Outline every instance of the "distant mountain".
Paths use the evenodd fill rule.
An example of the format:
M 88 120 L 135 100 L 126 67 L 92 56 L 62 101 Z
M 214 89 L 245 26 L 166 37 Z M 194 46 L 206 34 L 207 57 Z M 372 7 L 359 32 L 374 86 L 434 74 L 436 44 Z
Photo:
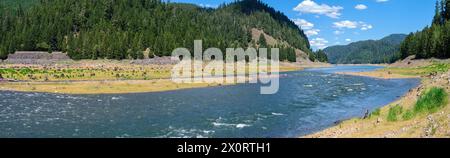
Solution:
M 324 50 L 328 57 L 330 63 L 337 64 L 353 64 L 376 63 L 390 63 L 395 61 L 398 57 L 398 53 L 400 46 L 401 42 L 405 39 L 407 35 L 403 34 L 392 34 L 380 40 L 371 40 L 355 42 L 348 45 L 340 46 L 332 46 L 325 49 Z

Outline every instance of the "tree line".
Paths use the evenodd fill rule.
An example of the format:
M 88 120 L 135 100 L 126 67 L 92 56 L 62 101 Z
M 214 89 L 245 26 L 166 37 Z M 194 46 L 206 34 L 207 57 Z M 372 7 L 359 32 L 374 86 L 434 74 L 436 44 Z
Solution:
M 400 54 L 401 58 L 405 58 L 411 55 L 416 55 L 416 58 L 433 58 L 431 57 L 440 58 L 449 58 L 450 56 L 450 0 L 438 0 L 436 2 L 435 15 L 432 22 L 431 26 L 427 26 L 421 31 L 409 34 L 403 42 L 400 47 Z
M 282 13 L 257 0 L 245 0 L 221 5 L 216 9 L 199 7 L 195 5 L 154 0 L 35 0 L 34 4 L 29 7 L 18 6 L 13 8 L 0 3 L 0 59 L 5 59 L 7 55 L 16 51 L 60 51 L 67 52 L 72 59 L 141 59 L 147 56 L 170 56 L 173 49 L 181 47 L 193 50 L 193 40 L 202 39 L 204 48 L 215 47 L 224 50 L 229 47 L 248 47 L 257 42 L 252 40 L 251 29 L 255 28 L 263 30 L 279 41 L 284 41 L 290 44 L 280 48 L 280 60 L 295 61 L 295 48 L 313 55 L 308 40 L 303 31 Z M 27 2 L 27 0 L 15 0 L 18 4 Z

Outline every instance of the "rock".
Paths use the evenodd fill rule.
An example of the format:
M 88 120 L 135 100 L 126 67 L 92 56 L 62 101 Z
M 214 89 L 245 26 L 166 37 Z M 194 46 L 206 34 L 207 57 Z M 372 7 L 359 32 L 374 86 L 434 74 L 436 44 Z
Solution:
M 377 120 L 377 122 L 375 123 L 380 124 L 382 121 L 382 119 L 378 117 Z
M 341 124 L 343 122 L 340 120 L 336 121 L 335 120 L 334 124 L 337 125 Z
M 367 119 L 368 118 L 370 114 L 369 110 L 366 110 L 365 114 L 364 115 L 363 119 Z
M 432 115 L 428 115 L 427 118 L 428 121 L 433 122 L 433 118 Z

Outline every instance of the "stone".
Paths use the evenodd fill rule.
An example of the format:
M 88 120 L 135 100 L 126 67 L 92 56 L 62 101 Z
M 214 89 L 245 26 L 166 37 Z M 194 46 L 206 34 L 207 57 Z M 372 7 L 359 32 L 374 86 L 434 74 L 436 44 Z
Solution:
M 375 123 L 380 124 L 382 121 L 382 119 L 378 117 L 377 120 L 377 122 Z
M 364 115 L 363 119 L 367 119 L 368 118 L 370 114 L 369 110 L 366 110 L 365 114 Z

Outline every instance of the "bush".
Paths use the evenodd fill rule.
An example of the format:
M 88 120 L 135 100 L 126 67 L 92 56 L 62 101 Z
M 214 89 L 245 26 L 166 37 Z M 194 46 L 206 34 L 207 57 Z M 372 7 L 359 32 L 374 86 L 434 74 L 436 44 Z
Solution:
M 398 105 L 391 107 L 389 110 L 388 117 L 387 115 L 387 120 L 390 122 L 394 122 L 398 120 L 398 117 L 397 116 L 401 114 L 402 114 L 403 110 L 403 108 L 399 105 Z
M 36 49 L 39 51 L 49 51 L 50 49 L 50 44 L 49 46 L 46 42 L 42 42 L 37 44 L 36 45 Z
M 378 108 L 376 109 L 372 112 L 371 113 L 369 117 L 378 116 L 381 114 L 381 110 L 382 109 Z
M 414 111 L 412 110 L 408 110 L 402 115 L 402 119 L 404 120 L 408 120 L 412 119 L 415 115 Z
M 425 112 L 429 113 L 434 112 L 440 108 L 448 104 L 448 95 L 444 88 L 438 88 L 434 87 L 427 91 L 419 97 L 419 98 L 414 108 L 414 112 L 418 113 Z

